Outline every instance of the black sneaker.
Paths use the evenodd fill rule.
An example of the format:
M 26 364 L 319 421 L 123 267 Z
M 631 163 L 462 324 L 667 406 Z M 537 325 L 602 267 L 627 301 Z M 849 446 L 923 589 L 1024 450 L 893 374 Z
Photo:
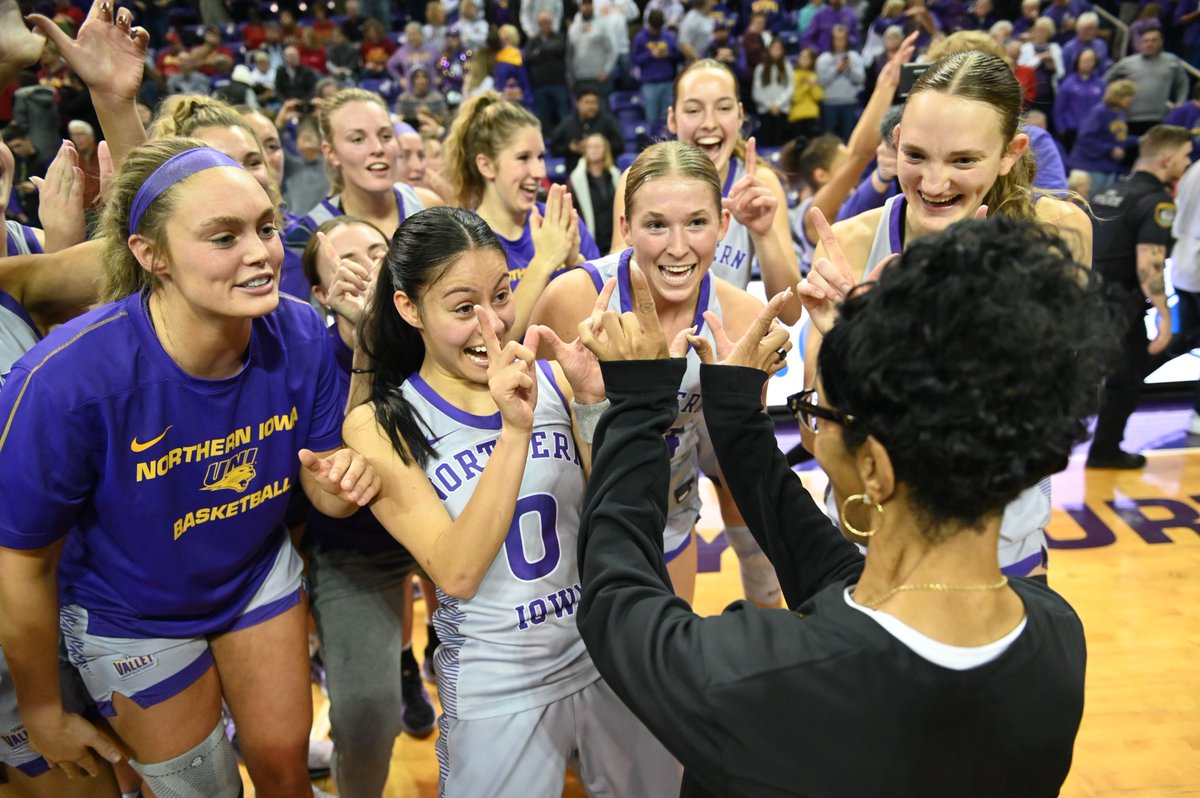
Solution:
M 419 668 L 406 669 L 401 672 L 402 691 L 401 722 L 403 731 L 416 738 L 426 738 L 433 732 L 436 722 L 436 712 L 422 681 Z
M 1089 453 L 1086 463 L 1086 467 L 1092 469 L 1110 469 L 1133 470 L 1143 468 L 1147 462 L 1145 456 L 1140 454 L 1127 452 L 1118 449 L 1114 452 L 1103 454 Z

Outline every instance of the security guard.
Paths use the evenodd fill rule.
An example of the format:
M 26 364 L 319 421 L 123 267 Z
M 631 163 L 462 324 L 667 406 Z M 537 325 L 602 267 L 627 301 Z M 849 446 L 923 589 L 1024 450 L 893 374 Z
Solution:
M 1146 457 L 1120 449 L 1127 421 L 1136 407 L 1145 377 L 1160 364 L 1171 337 L 1171 323 L 1165 295 L 1164 271 L 1176 209 L 1169 189 L 1188 167 L 1192 148 L 1191 133 L 1180 126 L 1158 125 L 1149 129 L 1140 141 L 1139 156 L 1131 175 L 1092 198 L 1095 221 L 1094 266 L 1120 301 L 1122 322 L 1127 325 L 1122 340 L 1120 361 L 1106 381 L 1093 442 L 1086 462 L 1089 468 L 1137 469 L 1145 465 Z M 1143 321 L 1148 304 L 1157 311 L 1157 333 L 1147 346 Z

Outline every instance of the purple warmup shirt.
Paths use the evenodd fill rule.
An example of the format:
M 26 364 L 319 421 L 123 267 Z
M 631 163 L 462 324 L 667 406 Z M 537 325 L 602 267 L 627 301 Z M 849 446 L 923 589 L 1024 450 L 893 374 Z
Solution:
M 1112 158 L 1111 151 L 1115 146 L 1125 147 L 1127 136 L 1127 126 L 1125 114 L 1102 105 L 1098 105 L 1090 111 L 1080 124 L 1077 136 L 1068 159 L 1071 168 L 1097 172 L 1119 173 L 1123 171 L 1123 166 Z
M 234 376 L 217 380 L 200 380 L 183 372 L 163 349 L 153 329 L 143 296 L 136 295 L 100 307 L 56 329 L 16 364 L 0 395 L 0 545 L 15 549 L 41 549 L 68 535 L 59 570 L 61 600 L 89 610 L 89 632 L 100 636 L 181 638 L 219 633 L 230 628 L 263 582 L 284 539 L 283 520 L 291 491 L 300 490 L 298 449 L 327 450 L 340 446 L 343 411 L 335 366 L 320 316 L 306 303 L 283 296 L 276 311 L 254 320 L 245 366 Z
M 527 217 L 520 237 L 514 241 L 497 234 L 497 238 L 506 251 L 507 263 L 511 278 L 511 289 L 516 289 L 524 273 L 526 267 L 534 257 L 535 250 Z M 600 256 L 596 242 L 584 222 L 580 218 L 579 227 L 581 241 L 580 252 L 586 261 L 597 260 Z M 551 273 L 551 280 L 567 271 L 570 267 L 563 265 Z M 545 208 L 544 203 L 537 203 L 538 212 L 544 216 Z
M 634 38 L 631 50 L 631 58 L 634 65 L 639 68 L 641 83 L 667 83 L 672 82 L 683 59 L 674 34 L 664 29 L 657 36 L 652 34 L 648 28 L 643 28 Z
M 1054 101 L 1054 124 L 1058 131 L 1077 131 L 1085 116 L 1095 107 L 1101 104 L 1106 85 L 1100 72 L 1095 72 L 1088 80 L 1082 80 L 1078 74 L 1070 74 L 1060 85 Z

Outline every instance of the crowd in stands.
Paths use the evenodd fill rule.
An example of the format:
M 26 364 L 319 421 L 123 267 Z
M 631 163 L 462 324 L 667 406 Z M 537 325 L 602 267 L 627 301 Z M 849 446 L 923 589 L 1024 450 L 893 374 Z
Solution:
M 624 167 L 652 140 L 669 137 L 667 113 L 674 79 L 687 64 L 706 57 L 727 64 L 738 79 L 748 130 L 788 175 L 792 205 L 817 187 L 803 178 L 804 151 L 825 133 L 847 142 L 881 69 L 908 34 L 917 33 L 918 61 L 947 34 L 975 30 L 1006 54 L 1026 94 L 1028 124 L 1048 130 L 1055 146 L 1038 151 L 1044 187 L 1062 190 L 1067 182 L 1085 198 L 1129 172 L 1139 134 L 1162 121 L 1200 130 L 1200 93 L 1191 91 L 1188 70 L 1200 65 L 1200 0 L 1102 4 L 1103 17 L 1085 0 L 938 0 L 928 5 L 925 0 L 816 0 L 800 5 L 780 0 L 693 0 L 687 7 L 679 0 L 414 0 L 393 3 L 339 0 L 322 4 L 202 0 L 194 7 L 152 2 L 138 5 L 139 22 L 150 32 L 150 55 L 138 100 L 147 122 L 168 94 L 205 94 L 273 115 L 289 160 L 283 189 L 290 208 L 301 213 L 325 190 L 316 113 L 322 101 L 352 85 L 380 94 L 398 122 L 406 122 L 428 142 L 444 139 L 461 103 L 489 89 L 528 107 L 540 121 L 548 150 L 548 180 L 565 183 L 586 156 L 593 176 Z M 99 187 L 95 145 L 100 127 L 86 89 L 50 44 L 38 65 L 0 93 L 0 125 L 18 163 L 9 215 L 36 224 L 38 200 L 29 177 L 42 176 L 63 137 L 75 142 L 93 199 Z M 48 13 L 69 33 L 82 22 L 83 11 L 69 0 L 41 1 L 23 10 Z M 807 160 L 828 169 L 819 152 L 813 149 Z M 587 136 L 601 134 L 588 157 Z M 1118 15 L 1130 24 L 1119 31 Z

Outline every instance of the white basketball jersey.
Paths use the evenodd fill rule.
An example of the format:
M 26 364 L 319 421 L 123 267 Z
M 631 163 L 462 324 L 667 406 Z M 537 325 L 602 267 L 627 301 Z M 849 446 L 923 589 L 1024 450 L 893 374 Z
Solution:
M 699 515 L 701 500 L 698 488 L 698 455 L 703 429 L 702 406 L 700 392 L 700 359 L 689 345 L 687 356 L 687 368 L 678 392 L 679 411 L 672 426 L 665 435 L 671 455 L 671 474 L 667 529 L 664 536 L 664 550 L 669 555 L 686 539 Z M 598 292 L 609 279 L 617 277 L 617 288 L 610 301 L 610 309 L 621 313 L 633 310 L 633 298 L 630 280 L 630 265 L 633 249 L 626 249 L 582 266 L 589 273 Z M 698 334 L 716 345 L 702 314 L 708 309 L 722 316 L 711 274 L 706 274 L 701 280 L 694 321 Z
M 750 282 L 755 259 L 755 254 L 750 232 L 743 224 L 731 217 L 725 237 L 718 243 L 711 269 L 712 274 L 744 290 Z M 743 162 L 734 156 L 730 158 L 728 175 L 723 187 L 722 196 L 727 198 L 734 184 L 746 174 Z
M 443 710 L 452 718 L 475 719 L 512 714 L 547 705 L 576 692 L 599 678 L 576 628 L 575 613 L 581 593 L 577 562 L 577 541 L 585 479 L 573 437 L 569 409 L 547 362 L 538 361 L 538 393 L 533 434 L 510 531 L 473 598 L 464 601 L 438 592 L 440 603 L 433 621 L 442 642 L 436 654 L 439 694 Z M 403 395 L 426 425 L 436 456 L 425 465 L 426 473 L 452 518 L 457 518 L 467 504 L 497 442 L 502 423 L 500 413 L 477 417 L 451 405 L 416 374 L 403 384 Z

